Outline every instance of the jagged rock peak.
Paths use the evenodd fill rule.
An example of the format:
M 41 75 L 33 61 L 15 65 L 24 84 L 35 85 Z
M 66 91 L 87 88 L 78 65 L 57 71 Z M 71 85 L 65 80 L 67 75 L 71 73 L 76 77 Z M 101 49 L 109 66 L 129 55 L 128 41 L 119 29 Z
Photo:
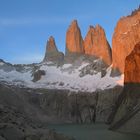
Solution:
M 90 25 L 89 28 L 89 30 L 95 27 L 92 25 Z
M 54 37 L 52 36 L 50 36 L 49 41 L 48 39 L 46 47 L 47 51 L 46 49 L 47 52 L 51 51 L 55 51 L 58 52 L 58 50 L 56 46 Z
M 110 65 L 112 61 L 111 50 L 110 46 L 106 38 L 105 32 L 103 28 L 99 25 L 94 26 L 96 27 L 90 26 L 89 27 L 88 32 L 85 38 L 84 42 L 84 46 L 85 54 L 97 57 L 97 58 L 101 58 L 107 65 Z
M 59 52 L 55 43 L 55 40 L 53 36 L 50 36 L 49 40 L 47 41 L 46 50 L 45 56 L 43 61 L 50 61 L 54 62 L 58 64 L 59 63 L 63 63 L 64 58 L 64 54 L 61 52 Z
M 78 28 L 78 23 L 76 19 L 72 21 L 70 26 L 77 26 Z
M 140 42 L 137 44 L 136 44 L 134 48 L 130 54 L 126 57 L 125 64 L 124 78 L 124 82 L 127 83 L 140 83 L 140 64 L 139 66 L 140 60 Z
M 66 55 L 68 55 L 72 53 L 74 53 L 83 54 L 84 52 L 84 44 L 80 29 L 78 25 L 78 24 L 77 20 L 73 20 L 67 31 L 66 36 Z
M 104 31 L 104 30 L 98 23 L 95 27 L 95 29 L 100 30 L 100 29 Z
M 136 13 L 140 11 L 140 4 L 139 7 L 137 9 L 133 10 L 131 14 L 127 16 L 132 16 L 136 14 L 138 14 Z
M 126 56 L 130 54 L 130 53 L 133 49 L 136 44 L 140 41 L 140 10 L 139 10 L 130 16 L 124 17 L 119 20 L 115 28 L 115 30 L 112 39 L 112 51 L 113 63 L 113 67 L 114 69 L 118 69 L 121 73 L 124 73 L 125 60 Z

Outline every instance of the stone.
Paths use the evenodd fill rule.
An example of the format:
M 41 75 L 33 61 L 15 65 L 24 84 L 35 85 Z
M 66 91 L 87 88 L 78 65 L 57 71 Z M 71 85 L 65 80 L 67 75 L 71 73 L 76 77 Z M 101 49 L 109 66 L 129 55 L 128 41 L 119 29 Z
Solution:
M 84 40 L 84 42 L 85 54 L 89 55 L 94 56 L 101 59 L 102 60 L 108 65 L 111 65 L 112 61 L 111 49 L 109 44 L 106 38 L 105 32 L 103 28 L 99 25 L 95 26 L 97 27 L 90 26 L 89 30 Z

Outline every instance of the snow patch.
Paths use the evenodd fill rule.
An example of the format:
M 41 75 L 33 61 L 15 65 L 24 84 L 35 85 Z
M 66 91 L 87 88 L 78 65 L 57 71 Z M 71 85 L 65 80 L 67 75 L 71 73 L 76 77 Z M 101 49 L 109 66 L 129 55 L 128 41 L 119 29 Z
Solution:
M 53 88 L 58 89 L 68 89 L 74 91 L 81 91 L 92 92 L 98 89 L 104 89 L 111 88 L 119 84 L 115 81 L 118 81 L 122 78 L 118 77 L 110 77 L 111 69 L 111 67 L 110 66 L 107 70 L 107 73 L 105 77 L 101 78 L 101 73 L 98 73 L 94 75 L 87 75 L 83 77 L 81 77 L 79 76 L 80 72 L 80 70 L 84 67 L 88 65 L 88 63 L 84 63 L 84 64 L 80 66 L 80 67 L 76 69 L 71 73 L 70 73 L 67 71 L 61 71 L 61 68 L 58 68 L 54 66 L 42 66 L 41 68 L 42 70 L 46 70 L 46 75 L 42 77 L 42 79 L 34 84 L 36 84 L 35 88 L 36 87 L 41 87 L 53 89 Z M 71 65 L 67 65 L 65 66 L 69 66 Z
M 72 64 L 64 64 L 62 68 L 68 68 L 72 66 Z
M 42 64 L 42 66 L 40 63 L 40 70 L 44 70 L 46 72 L 46 76 L 42 76 L 41 80 L 40 80 L 36 82 L 32 82 L 33 77 L 32 76 L 32 71 L 31 69 L 23 73 L 17 72 L 19 71 L 14 70 L 10 72 L 5 72 L 2 70 L 0 70 L 0 81 L 6 81 L 16 85 L 23 85 L 30 88 L 37 88 L 56 89 L 67 89 L 71 91 L 75 91 L 92 92 L 97 90 L 98 89 L 102 89 L 112 88 L 117 85 L 123 85 L 120 83 L 123 83 L 123 78 L 122 76 L 118 77 L 110 77 L 111 70 L 111 66 L 107 69 L 107 73 L 105 77 L 101 78 L 101 72 L 98 73 L 94 75 L 89 75 L 89 74 L 82 77 L 78 76 L 80 75 L 80 70 L 90 64 L 88 63 L 82 63 L 82 65 L 78 67 L 75 68 L 73 65 L 69 64 L 65 64 L 61 67 L 57 67 L 53 65 Z M 62 69 L 66 69 L 65 71 Z M 68 70 L 70 69 L 71 71 Z
M 0 62 L 0 66 L 3 66 L 5 64 L 2 62 Z
M 123 86 L 124 86 L 124 74 L 122 74 L 119 80 L 116 81 L 117 84 Z

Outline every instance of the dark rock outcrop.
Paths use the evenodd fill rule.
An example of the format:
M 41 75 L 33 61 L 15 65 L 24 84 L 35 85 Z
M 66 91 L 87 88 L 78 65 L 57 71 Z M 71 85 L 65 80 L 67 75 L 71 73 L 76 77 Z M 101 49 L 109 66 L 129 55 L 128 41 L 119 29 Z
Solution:
M 44 58 L 43 62 L 47 61 L 51 61 L 56 63 L 59 64 L 63 63 L 64 58 L 64 54 L 61 52 L 59 52 L 56 46 L 54 38 L 51 36 L 47 42 L 46 49 L 45 57 Z
M 13 107 L 25 114 L 25 115 L 33 121 L 38 122 L 41 124 L 45 122 L 46 123 L 86 123 L 103 122 L 107 122 L 108 118 L 108 117 L 112 111 L 115 101 L 118 97 L 122 89 L 122 87 L 115 87 L 111 89 L 107 89 L 102 91 L 100 90 L 93 93 L 78 92 L 73 92 L 66 90 L 59 90 L 39 89 L 35 90 L 29 89 L 24 89 L 26 88 L 21 89 L 14 87 L 7 87 L 0 86 L 0 103 L 3 105 Z
M 107 71 L 107 67 L 106 63 L 105 63 L 100 59 L 97 60 L 97 59 L 94 61 L 89 61 L 89 64 L 80 70 L 80 75 L 78 76 L 82 77 L 88 75 L 86 74 L 93 75 L 94 75 L 100 72 L 101 72 L 101 77 L 104 77 L 106 74 L 107 72 L 106 69 Z M 91 59 L 94 60 L 94 58 Z
M 33 80 L 31 81 L 36 82 L 41 79 L 41 77 L 45 75 L 46 74 L 44 70 L 38 70 L 32 74 L 33 78 Z
M 89 30 L 85 38 L 84 43 L 85 54 L 89 55 L 94 56 L 101 59 L 103 61 L 108 65 L 111 65 L 112 61 L 112 57 L 111 50 L 110 46 L 106 38 L 105 32 L 103 28 L 99 25 L 95 26 L 97 27 L 90 26 Z
M 113 121 L 110 128 L 114 130 L 116 130 L 124 132 L 135 133 L 140 134 L 140 94 L 140 68 L 139 64 L 140 60 L 140 42 L 133 47 L 134 48 L 132 52 L 126 57 L 125 65 L 124 78 L 124 82 L 125 82 L 123 91 L 120 96 L 118 101 L 116 103 L 115 111 L 113 116 Z
M 50 118 L 49 121 L 53 123 L 58 122 L 65 123 L 86 123 L 103 122 L 107 122 L 109 116 L 115 104 L 115 102 L 119 95 L 122 89 L 122 87 L 113 87 L 115 88 L 103 90 L 105 91 L 100 90 L 96 92 L 92 93 L 79 92 L 77 93 L 64 90 L 44 90 L 38 91 L 43 93 L 45 93 L 40 96 L 40 106 L 47 115 L 51 117 Z
M 112 42 L 112 53 L 113 67 L 114 69 L 118 69 L 121 73 L 124 73 L 125 60 L 126 56 L 130 54 L 130 53 L 133 49 L 136 44 L 140 41 L 140 10 L 136 10 L 132 15 L 126 17 L 122 17 L 118 22 L 113 35 Z

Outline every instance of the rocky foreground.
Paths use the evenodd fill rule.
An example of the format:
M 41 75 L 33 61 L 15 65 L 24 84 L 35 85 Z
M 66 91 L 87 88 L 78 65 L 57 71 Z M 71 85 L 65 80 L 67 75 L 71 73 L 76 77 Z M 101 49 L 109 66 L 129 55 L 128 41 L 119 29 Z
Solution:
M 31 140 L 62 140 L 72 139 L 56 133 L 53 131 L 48 129 L 47 126 L 48 123 L 83 123 L 108 122 L 108 117 L 112 111 L 115 101 L 122 89 L 122 87 L 118 87 L 104 91 L 101 91 L 93 93 L 81 93 L 77 94 L 77 93 L 64 90 L 58 90 L 34 89 L 36 90 L 30 89 L 20 88 L 13 86 L 8 86 L 1 83 L 0 86 L 0 113 L 1 111 L 0 120 L 0 138 L 4 140 L 18 140 L 22 139 Z
M 57 134 L 55 131 L 51 130 L 48 129 L 46 124 L 44 124 L 45 122 L 41 120 L 41 117 L 43 117 L 42 113 L 37 104 L 36 99 L 35 100 L 36 95 L 31 95 L 27 89 L 19 89 L 15 87 L 5 86 L 7 85 L 0 84 L 0 140 L 75 140 L 72 138 L 70 138 L 61 134 Z

